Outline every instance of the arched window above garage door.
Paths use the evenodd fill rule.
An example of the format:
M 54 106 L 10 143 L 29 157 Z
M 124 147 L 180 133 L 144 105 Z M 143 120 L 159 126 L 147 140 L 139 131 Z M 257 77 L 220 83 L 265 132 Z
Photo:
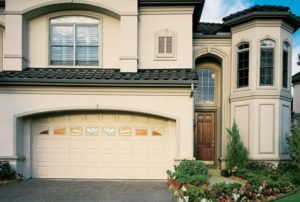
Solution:
M 50 48 L 50 65 L 56 65 L 63 66 L 61 65 L 76 66 L 99 66 L 99 19 L 94 18 L 85 16 L 63 16 L 50 19 Z

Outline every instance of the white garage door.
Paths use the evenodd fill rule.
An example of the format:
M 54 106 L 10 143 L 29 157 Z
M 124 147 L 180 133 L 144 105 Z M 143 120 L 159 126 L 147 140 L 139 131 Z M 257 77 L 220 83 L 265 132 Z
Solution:
M 175 124 L 165 119 L 129 114 L 115 114 L 111 113 L 99 114 L 94 114 L 82 114 L 62 115 L 34 118 L 33 123 L 32 152 L 32 176 L 38 178 L 106 178 L 111 179 L 115 178 L 122 179 L 162 179 L 166 178 L 165 171 L 170 168 L 172 161 L 172 150 L 171 143 L 173 141 L 169 131 Z

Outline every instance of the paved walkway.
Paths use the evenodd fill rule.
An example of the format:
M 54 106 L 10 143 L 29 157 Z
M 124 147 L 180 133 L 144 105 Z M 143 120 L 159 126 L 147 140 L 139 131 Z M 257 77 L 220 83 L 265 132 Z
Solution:
M 0 201 L 3 202 L 51 202 L 61 202 L 59 201 L 68 202 L 80 202 L 78 201 L 89 202 L 99 201 L 106 202 L 173 202 L 174 200 L 171 195 L 167 190 L 167 186 L 166 181 L 115 181 L 93 180 L 59 180 L 37 179 L 33 179 L 11 184 L 0 186 Z
M 209 180 L 210 184 L 212 185 L 217 183 L 221 183 L 224 182 L 228 184 L 231 183 L 241 183 L 241 182 L 228 178 L 220 176 L 211 176 Z

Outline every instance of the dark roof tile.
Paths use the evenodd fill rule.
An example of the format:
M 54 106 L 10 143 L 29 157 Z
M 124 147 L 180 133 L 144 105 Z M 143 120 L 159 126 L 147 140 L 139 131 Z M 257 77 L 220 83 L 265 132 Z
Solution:
M 196 84 L 198 79 L 195 71 L 191 69 L 141 69 L 135 73 L 121 72 L 117 69 L 99 69 L 83 68 L 79 69 L 65 68 L 27 68 L 22 71 L 4 71 L 0 72 L 0 85 L 6 85 L 10 84 L 17 85 L 66 85 L 115 85 L 130 85 L 128 84 L 137 85 L 189 85 L 192 83 Z
M 200 22 L 198 25 L 197 29 L 196 31 L 201 33 L 205 35 L 214 35 L 218 33 L 216 32 L 222 32 L 223 30 L 223 24 L 219 23 L 212 23 L 204 22 Z
M 296 73 L 296 74 L 292 76 L 292 83 L 295 84 L 300 84 L 300 72 Z
M 282 11 L 287 12 L 289 11 L 289 7 L 280 6 L 270 5 L 256 5 L 254 6 L 243 10 L 229 15 L 229 16 L 223 18 L 223 21 L 225 21 L 242 16 L 256 11 Z

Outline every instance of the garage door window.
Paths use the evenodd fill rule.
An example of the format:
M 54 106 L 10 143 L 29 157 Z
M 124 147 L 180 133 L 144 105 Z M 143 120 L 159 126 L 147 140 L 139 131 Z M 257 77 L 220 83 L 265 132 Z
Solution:
M 80 127 L 73 127 L 75 128 L 70 128 L 70 135 L 73 136 L 81 136 L 82 134 L 82 128 Z
M 115 128 L 111 127 L 104 127 L 102 131 L 104 136 L 115 136 Z
M 65 135 L 66 133 L 65 132 L 65 128 L 55 128 L 53 132 L 54 135 Z
M 137 128 L 136 131 L 136 136 L 147 136 L 148 132 L 147 129 L 139 128 Z
M 152 130 L 152 136 L 162 136 L 162 132 L 158 130 Z
M 97 127 L 87 127 L 86 130 L 86 135 L 89 136 L 98 136 L 99 134 L 99 128 Z
M 122 136 L 131 136 L 131 128 L 129 127 L 121 127 L 119 130 L 119 135 Z

